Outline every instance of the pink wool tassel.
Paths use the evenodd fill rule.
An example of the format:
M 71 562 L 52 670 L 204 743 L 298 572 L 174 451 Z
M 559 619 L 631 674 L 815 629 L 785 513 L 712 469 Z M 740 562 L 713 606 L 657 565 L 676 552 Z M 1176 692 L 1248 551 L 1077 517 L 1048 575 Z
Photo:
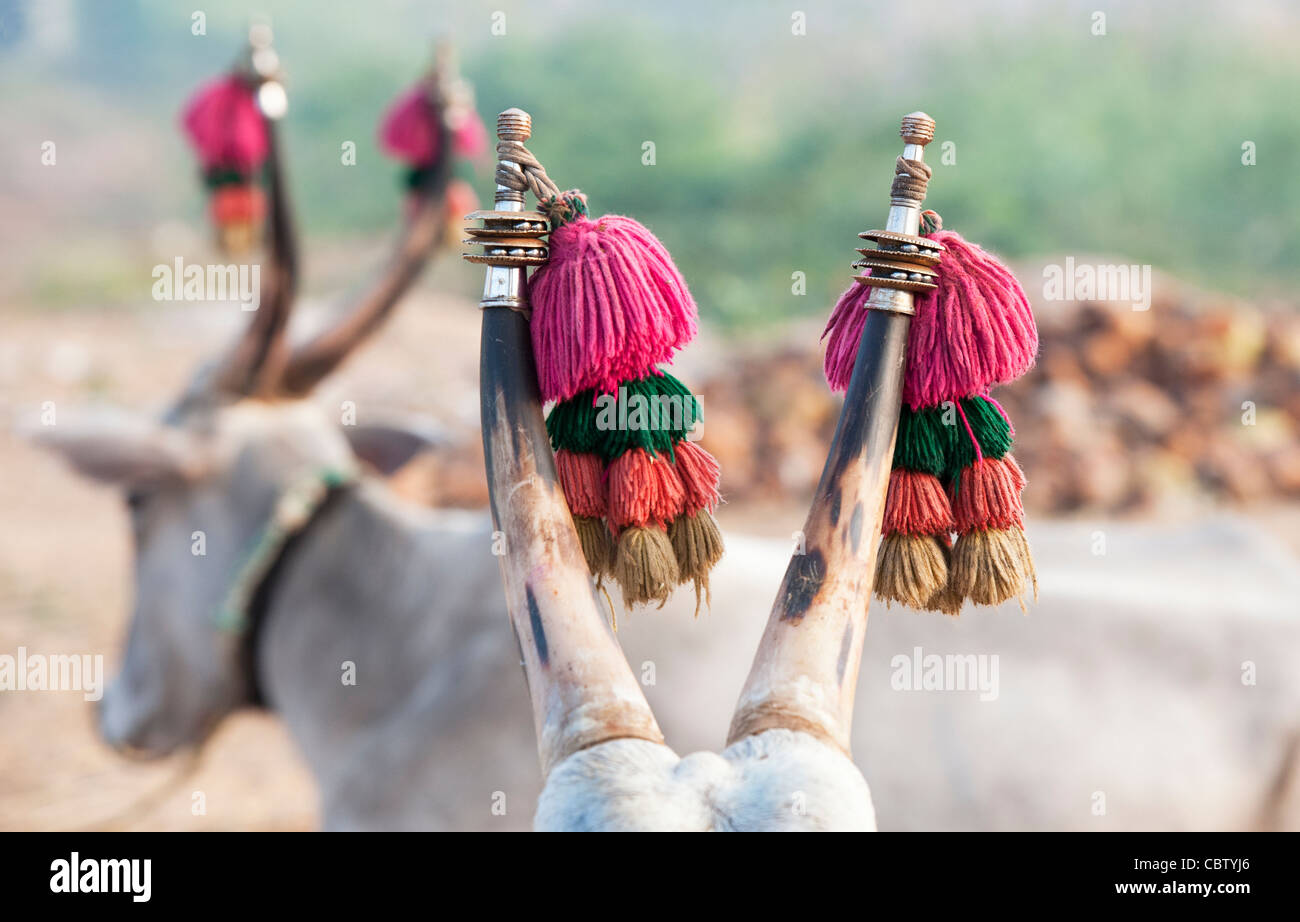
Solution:
M 430 98 L 428 85 L 421 83 L 413 87 L 398 98 L 387 111 L 381 121 L 379 140 L 382 149 L 391 156 L 416 167 L 428 167 L 436 162 L 440 154 L 441 137 L 438 121 L 441 116 L 438 108 Z M 488 139 L 486 129 L 477 114 L 471 110 L 466 112 L 458 125 L 452 130 L 452 151 L 454 155 L 471 159 L 481 156 L 487 149 Z
M 477 160 L 485 155 L 489 148 L 489 138 L 487 130 L 477 112 L 468 109 L 461 117 L 459 123 L 454 125 L 452 132 L 454 154 L 464 159 Z
M 913 408 L 931 406 L 960 396 L 983 393 L 996 385 L 1010 382 L 1027 372 L 1034 363 L 1038 345 L 1037 328 L 1025 292 L 1010 271 L 992 255 L 953 232 L 939 230 L 928 238 L 946 247 L 938 267 L 938 289 L 918 298 L 910 333 L 903 399 Z
M 183 112 L 182 124 L 198 155 L 204 170 L 235 170 L 249 176 L 262 165 L 269 153 L 269 140 L 265 121 L 255 102 L 252 91 L 240 77 L 232 75 L 209 82 L 196 91 Z
M 610 215 L 593 220 L 582 214 L 554 229 L 549 237 L 550 259 L 530 278 L 530 298 L 533 309 L 531 328 L 543 400 L 566 400 L 587 389 L 613 393 L 620 381 L 644 377 L 692 339 L 697 331 L 697 309 L 685 282 L 664 247 L 650 231 L 631 218 Z
M 977 394 L 1023 375 L 1034 363 L 1038 345 L 1037 332 L 1028 299 L 1018 281 L 995 257 L 951 231 L 938 231 L 927 236 L 945 247 L 938 269 L 938 289 L 917 298 L 909 338 L 902 399 L 913 409 L 933 406 L 956 397 Z M 857 281 L 839 298 L 822 338 L 828 339 L 824 368 L 831 389 L 842 392 L 848 388 L 867 315 L 864 306 L 871 288 Z
M 832 390 L 839 392 L 846 391 L 851 378 L 867 315 L 864 305 L 872 290 L 862 282 L 856 281 L 838 298 L 822 337 L 828 340 L 824 363 L 825 376 Z

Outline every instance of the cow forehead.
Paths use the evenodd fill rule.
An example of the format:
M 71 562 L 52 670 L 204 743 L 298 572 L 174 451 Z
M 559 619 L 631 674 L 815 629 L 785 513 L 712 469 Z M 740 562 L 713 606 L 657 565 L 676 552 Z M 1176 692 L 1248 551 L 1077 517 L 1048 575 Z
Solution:
M 218 430 L 231 434 L 252 434 L 289 427 L 309 429 L 318 427 L 332 429 L 334 425 L 322 407 L 309 400 L 285 400 L 269 401 L 246 399 L 225 408 L 219 413 Z
M 305 460 L 323 464 L 342 464 L 351 460 L 352 452 L 341 431 L 339 420 L 331 418 L 327 411 L 309 400 L 273 401 L 245 400 L 222 409 L 217 413 L 211 428 L 212 447 L 219 459 L 231 460 L 234 454 L 255 442 L 272 442 L 284 454 L 286 462 Z

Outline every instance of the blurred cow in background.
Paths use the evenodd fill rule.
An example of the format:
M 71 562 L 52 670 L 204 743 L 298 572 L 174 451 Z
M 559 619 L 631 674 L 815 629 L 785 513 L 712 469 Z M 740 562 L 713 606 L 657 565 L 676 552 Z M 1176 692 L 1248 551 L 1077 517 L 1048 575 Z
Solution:
M 135 532 L 135 602 L 121 670 L 100 703 L 99 728 L 104 740 L 126 753 L 155 757 L 204 742 L 225 715 L 254 704 L 282 713 L 319 781 L 327 828 L 466 826 L 474 814 L 445 778 L 474 777 L 487 754 L 469 741 L 484 736 L 476 708 L 492 707 L 502 738 L 526 737 L 529 725 L 514 654 L 498 635 L 505 617 L 491 532 L 484 514 L 422 509 L 398 502 L 361 464 L 389 474 L 434 440 L 428 431 L 370 423 L 342 427 L 309 399 L 312 389 L 388 316 L 444 237 L 450 153 L 416 190 L 394 257 L 376 281 L 334 324 L 294 349 L 285 337 L 296 293 L 298 257 L 274 126 L 268 122 L 272 147 L 268 163 L 269 230 L 258 309 L 226 358 L 203 369 L 160 421 L 110 416 L 43 429 L 40 439 L 85 475 L 123 490 Z

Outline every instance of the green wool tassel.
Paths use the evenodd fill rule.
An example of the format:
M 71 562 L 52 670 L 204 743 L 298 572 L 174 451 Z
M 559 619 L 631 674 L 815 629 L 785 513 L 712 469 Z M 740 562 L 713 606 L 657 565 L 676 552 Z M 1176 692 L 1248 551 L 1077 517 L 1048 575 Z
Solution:
M 915 410 L 902 406 L 892 466 L 900 469 L 925 472 L 940 477 L 944 475 L 954 439 L 955 427 L 944 423 L 942 407 L 933 407 Z
M 601 394 L 589 389 L 555 405 L 547 419 L 547 429 L 554 450 L 567 449 L 576 453 L 598 452 L 608 463 L 629 450 L 641 448 L 653 457 L 664 453 L 671 461 L 674 457 L 673 445 L 687 436 L 697 420 L 702 418 L 698 401 L 678 379 L 668 374 L 652 374 L 643 378 L 621 382 L 617 393 Z
M 627 451 L 640 448 L 652 456 L 666 454 L 670 461 L 674 459 L 673 444 L 685 438 L 701 415 L 698 401 L 678 379 L 668 374 L 653 374 L 643 378 L 621 382 L 618 393 L 607 398 L 603 416 L 599 416 L 597 422 L 601 437 L 598 449 L 609 462 Z
M 546 425 L 553 451 L 564 449 L 577 454 L 597 453 L 601 434 L 597 427 L 597 408 L 593 405 L 594 391 L 585 391 L 571 399 L 557 403 L 552 409 L 546 420 Z
M 699 449 L 681 453 L 682 469 L 678 469 L 676 445 L 684 440 L 701 417 L 699 402 L 686 386 L 671 374 L 653 373 L 641 378 L 620 382 L 616 393 L 600 394 L 591 388 L 555 405 L 545 422 L 552 447 L 567 464 L 595 454 L 603 463 L 610 501 L 609 524 L 620 531 L 617 543 L 588 500 L 600 490 L 582 487 L 592 473 L 580 465 L 573 469 L 565 494 L 571 507 L 587 514 L 573 517 L 590 571 L 599 578 L 609 575 L 621 585 L 626 606 L 657 601 L 661 607 L 678 584 L 689 579 L 695 584 L 698 614 L 701 600 L 709 597 L 709 572 L 723 554 L 723 539 L 707 507 L 717 502 L 716 461 Z M 641 478 L 647 465 L 654 463 L 665 476 L 651 484 Z M 687 497 L 679 475 L 687 475 L 696 508 L 684 505 Z
M 983 397 L 970 397 L 960 400 L 961 409 L 970 428 L 969 435 L 959 418 L 957 427 L 952 427 L 955 437 L 951 445 L 944 476 L 950 482 L 955 481 L 962 469 L 975 463 L 977 456 L 970 434 L 979 442 L 980 451 L 985 458 L 1001 458 L 1009 452 L 1013 443 L 1010 423 L 993 402 Z

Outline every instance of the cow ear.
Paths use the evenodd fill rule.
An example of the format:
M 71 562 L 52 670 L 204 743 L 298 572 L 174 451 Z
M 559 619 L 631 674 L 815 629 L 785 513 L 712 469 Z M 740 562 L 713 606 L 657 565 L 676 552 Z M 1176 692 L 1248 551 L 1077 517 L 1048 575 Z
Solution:
M 421 452 L 449 447 L 451 441 L 446 432 L 433 421 L 414 416 L 389 416 L 384 418 L 342 427 L 356 457 L 386 476 L 394 473 Z
M 28 436 L 37 444 L 61 455 L 82 475 L 102 483 L 132 487 L 150 486 L 193 480 L 205 470 L 204 454 L 194 433 L 157 422 L 119 414 L 97 414 L 39 427 L 28 427 Z

